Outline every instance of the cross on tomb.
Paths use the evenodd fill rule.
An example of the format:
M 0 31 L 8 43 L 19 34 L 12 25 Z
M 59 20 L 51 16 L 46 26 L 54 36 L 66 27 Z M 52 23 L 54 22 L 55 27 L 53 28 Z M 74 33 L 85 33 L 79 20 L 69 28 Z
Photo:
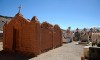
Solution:
M 21 4 L 18 8 L 19 8 L 19 14 L 21 9 Z

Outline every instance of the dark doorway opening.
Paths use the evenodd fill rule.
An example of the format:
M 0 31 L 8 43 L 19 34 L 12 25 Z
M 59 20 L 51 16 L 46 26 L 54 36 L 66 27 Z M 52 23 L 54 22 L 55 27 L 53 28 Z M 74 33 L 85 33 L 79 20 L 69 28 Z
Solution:
M 13 47 L 12 47 L 15 52 L 16 50 L 16 44 L 17 34 L 17 30 L 15 29 L 13 29 Z

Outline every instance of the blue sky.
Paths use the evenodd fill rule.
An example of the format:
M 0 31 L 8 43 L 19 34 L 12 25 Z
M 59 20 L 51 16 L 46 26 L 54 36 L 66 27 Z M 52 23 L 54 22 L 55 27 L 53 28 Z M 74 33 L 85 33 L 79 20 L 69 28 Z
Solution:
M 88 27 L 96 26 L 100 26 L 100 0 L 0 0 L 0 15 L 9 16 L 13 16 L 11 17 L 15 16 L 15 15 L 18 11 L 18 6 L 20 5 L 22 6 L 21 11 L 21 12 L 26 19 L 30 19 L 34 16 L 37 16 L 40 22 L 43 23 L 41 22 L 46 21 L 54 25 L 54 24 L 58 24 L 62 29 L 66 29 L 70 26 L 72 30 L 77 28 L 81 29 L 85 27 L 89 28 Z

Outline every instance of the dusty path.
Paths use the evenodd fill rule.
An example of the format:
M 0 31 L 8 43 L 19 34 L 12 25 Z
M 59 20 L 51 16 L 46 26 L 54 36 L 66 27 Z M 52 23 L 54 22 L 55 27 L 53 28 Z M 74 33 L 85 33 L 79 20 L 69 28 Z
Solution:
M 5 54 L 1 53 L 3 54 L 0 54 L 0 60 L 10 60 L 8 59 L 13 60 L 81 60 L 81 57 L 83 53 L 83 46 L 81 45 L 75 45 L 75 42 L 71 42 L 73 43 L 63 44 L 64 45 L 60 47 L 49 51 L 45 53 L 43 53 L 39 55 L 36 57 L 30 59 L 25 57 L 14 54 L 12 55 L 8 55 L 7 53 Z M 0 41 L 0 50 L 2 50 L 2 44 Z
M 31 60 L 81 60 L 81 57 L 83 53 L 83 46 L 81 45 L 75 45 L 75 42 L 71 43 L 65 44 L 63 44 L 63 46 L 49 51 L 45 53 L 41 54 L 37 57 L 30 59 Z

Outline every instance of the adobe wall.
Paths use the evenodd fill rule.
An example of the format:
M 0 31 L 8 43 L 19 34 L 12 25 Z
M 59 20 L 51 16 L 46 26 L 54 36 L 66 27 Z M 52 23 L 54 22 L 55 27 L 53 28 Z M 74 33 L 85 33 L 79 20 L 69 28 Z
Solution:
M 41 51 L 43 51 L 48 50 L 53 48 L 53 34 L 52 25 L 48 24 L 50 23 L 44 22 L 41 24 L 41 36 L 40 34 L 41 38 Z
M 53 30 L 53 46 L 54 48 L 58 47 L 62 45 L 62 33 L 60 27 L 58 25 L 54 25 Z
M 14 52 L 18 51 L 16 52 L 20 52 L 24 54 L 25 54 L 29 55 L 27 54 L 32 54 L 36 56 L 37 55 L 44 51 L 45 51 L 55 48 L 53 47 L 61 46 L 62 44 L 62 36 L 60 27 L 57 25 L 54 26 L 46 22 L 43 22 L 41 25 L 39 22 L 36 16 L 35 16 L 30 20 L 32 21 L 29 21 L 24 18 L 23 17 L 20 13 L 17 13 L 13 19 L 12 20 L 5 23 L 3 29 L 4 33 L 3 34 L 3 49 L 6 51 Z

